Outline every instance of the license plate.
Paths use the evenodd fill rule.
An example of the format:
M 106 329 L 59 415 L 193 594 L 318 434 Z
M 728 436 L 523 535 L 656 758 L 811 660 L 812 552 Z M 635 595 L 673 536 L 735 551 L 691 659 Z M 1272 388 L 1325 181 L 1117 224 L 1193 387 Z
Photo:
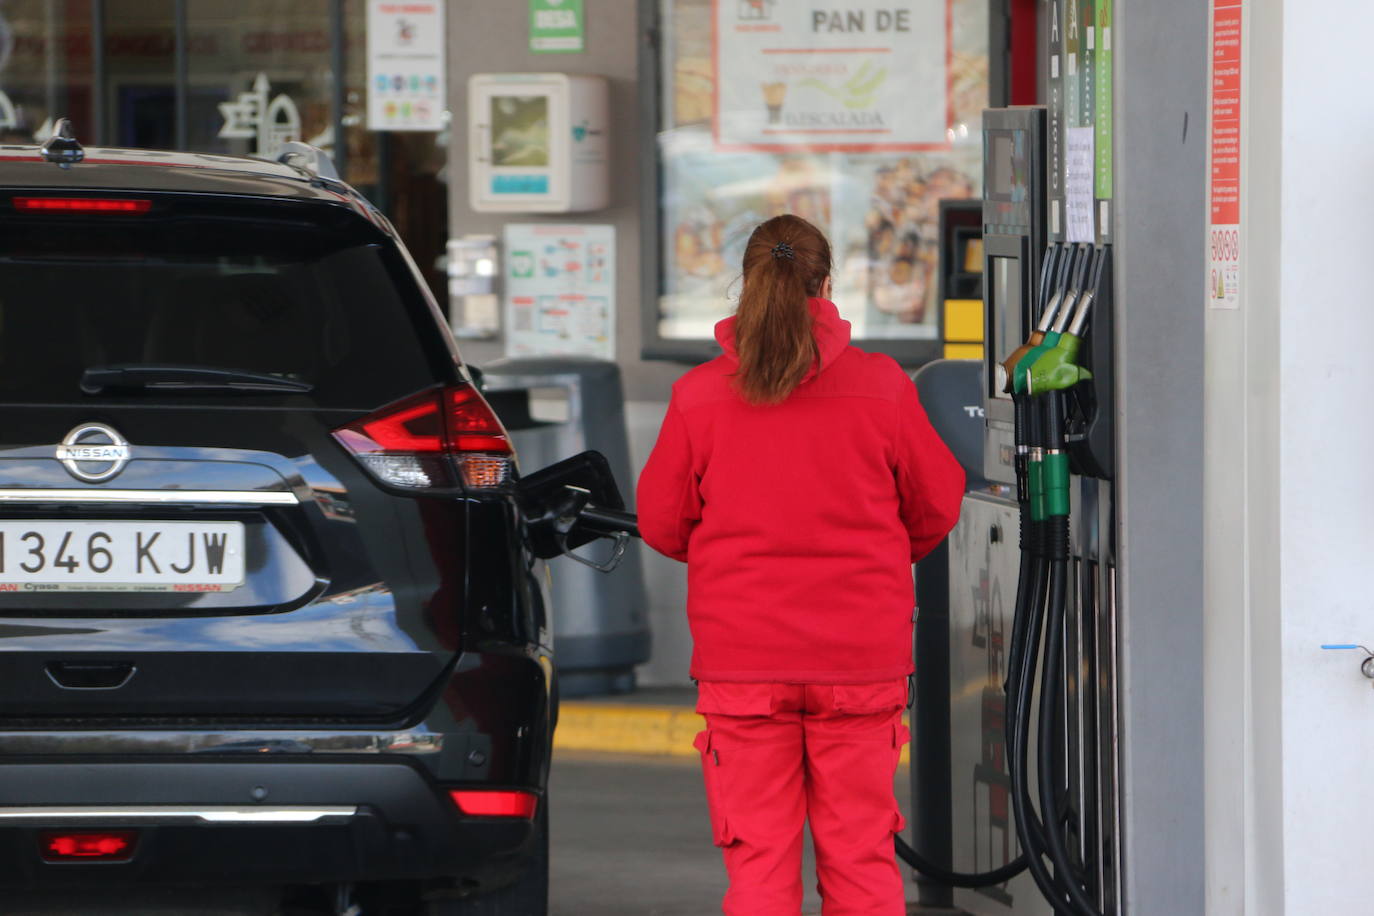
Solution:
M 81 591 L 141 591 L 228 592 L 244 584 L 244 525 L 239 522 L 198 522 L 12 521 L 0 521 L 0 592 Z

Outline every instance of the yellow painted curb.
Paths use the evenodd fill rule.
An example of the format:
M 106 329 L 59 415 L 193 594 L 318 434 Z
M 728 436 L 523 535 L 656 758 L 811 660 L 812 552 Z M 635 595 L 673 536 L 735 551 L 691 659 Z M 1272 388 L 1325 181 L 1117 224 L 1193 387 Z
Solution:
M 697 754 L 693 746 L 694 736 L 705 728 L 705 720 L 690 707 L 597 703 L 578 701 L 563 701 L 554 740 L 554 750 L 567 750 L 661 756 L 691 757 Z M 903 747 L 901 761 L 906 764 L 909 759 L 908 747 Z
M 566 701 L 561 704 L 558 723 L 554 738 L 554 749 L 671 756 L 696 756 L 692 740 L 705 726 L 704 719 L 690 707 L 666 707 L 623 704 L 607 704 Z

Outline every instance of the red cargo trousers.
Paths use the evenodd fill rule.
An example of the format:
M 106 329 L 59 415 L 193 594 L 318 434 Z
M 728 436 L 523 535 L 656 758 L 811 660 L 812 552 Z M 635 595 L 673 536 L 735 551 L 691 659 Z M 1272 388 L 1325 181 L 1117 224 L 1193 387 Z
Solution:
M 906 701 L 906 680 L 858 685 L 837 685 L 700 682 L 697 711 L 706 717 L 707 729 L 697 736 L 715 843 L 721 847 L 730 884 L 722 906 L 726 916 L 800 916 L 803 896 L 801 868 L 804 823 L 809 819 L 816 853 L 817 875 L 824 916 L 904 916 L 904 883 L 894 858 L 893 835 L 905 826 L 892 789 L 901 749 L 910 736 L 900 720 Z

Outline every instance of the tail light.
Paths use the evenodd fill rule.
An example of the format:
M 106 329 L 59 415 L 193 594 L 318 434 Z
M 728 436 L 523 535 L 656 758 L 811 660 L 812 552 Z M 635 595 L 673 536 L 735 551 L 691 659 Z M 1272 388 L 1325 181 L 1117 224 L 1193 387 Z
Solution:
M 96 832 L 46 832 L 40 835 L 40 854 L 45 862 L 121 862 L 131 860 L 136 847 L 137 830 L 111 830 Z
M 151 199 L 115 198 L 74 198 L 52 197 L 17 197 L 13 199 L 13 207 L 19 211 L 102 213 L 147 213 L 151 208 Z
M 462 485 L 473 490 L 500 486 L 510 480 L 515 458 L 505 429 L 478 391 L 465 383 L 422 393 L 387 406 L 334 432 L 335 438 L 373 475 L 386 484 L 420 490 Z
M 538 798 L 533 793 L 521 791 L 491 790 L 451 790 L 449 794 L 453 802 L 463 814 L 471 816 L 532 819 L 536 813 Z

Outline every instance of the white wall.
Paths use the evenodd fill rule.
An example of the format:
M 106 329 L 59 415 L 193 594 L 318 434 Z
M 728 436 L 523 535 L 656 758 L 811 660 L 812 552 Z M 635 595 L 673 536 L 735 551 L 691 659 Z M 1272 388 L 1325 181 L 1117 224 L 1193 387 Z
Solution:
M 1320 651 L 1319 643 L 1374 641 L 1368 578 L 1374 570 L 1374 492 L 1360 480 L 1374 444 L 1374 423 L 1367 386 L 1374 321 L 1364 272 L 1374 250 L 1374 186 L 1363 177 L 1374 165 L 1374 99 L 1368 86 L 1370 8 L 1359 0 L 1256 2 L 1247 5 L 1243 218 L 1245 267 L 1240 311 L 1208 313 L 1207 339 L 1207 816 L 1208 914 L 1351 913 L 1369 910 L 1369 866 L 1374 857 L 1374 784 L 1368 764 L 1374 757 L 1374 689 L 1359 673 L 1359 655 Z
M 1374 490 L 1360 484 L 1374 450 L 1374 409 L 1370 396 L 1374 311 L 1367 271 L 1374 251 L 1374 182 L 1374 100 L 1369 81 L 1373 12 L 1365 0 L 1326 0 L 1318 12 L 1310 3 L 1286 0 L 1284 16 L 1280 316 L 1282 621 L 1285 898 L 1288 914 L 1369 911 L 1370 867 L 1374 857 L 1374 778 L 1369 767 L 1374 759 L 1374 683 L 1359 676 L 1357 656 L 1318 650 L 1322 642 L 1374 642 L 1374 604 L 1368 579 L 1374 571 Z

